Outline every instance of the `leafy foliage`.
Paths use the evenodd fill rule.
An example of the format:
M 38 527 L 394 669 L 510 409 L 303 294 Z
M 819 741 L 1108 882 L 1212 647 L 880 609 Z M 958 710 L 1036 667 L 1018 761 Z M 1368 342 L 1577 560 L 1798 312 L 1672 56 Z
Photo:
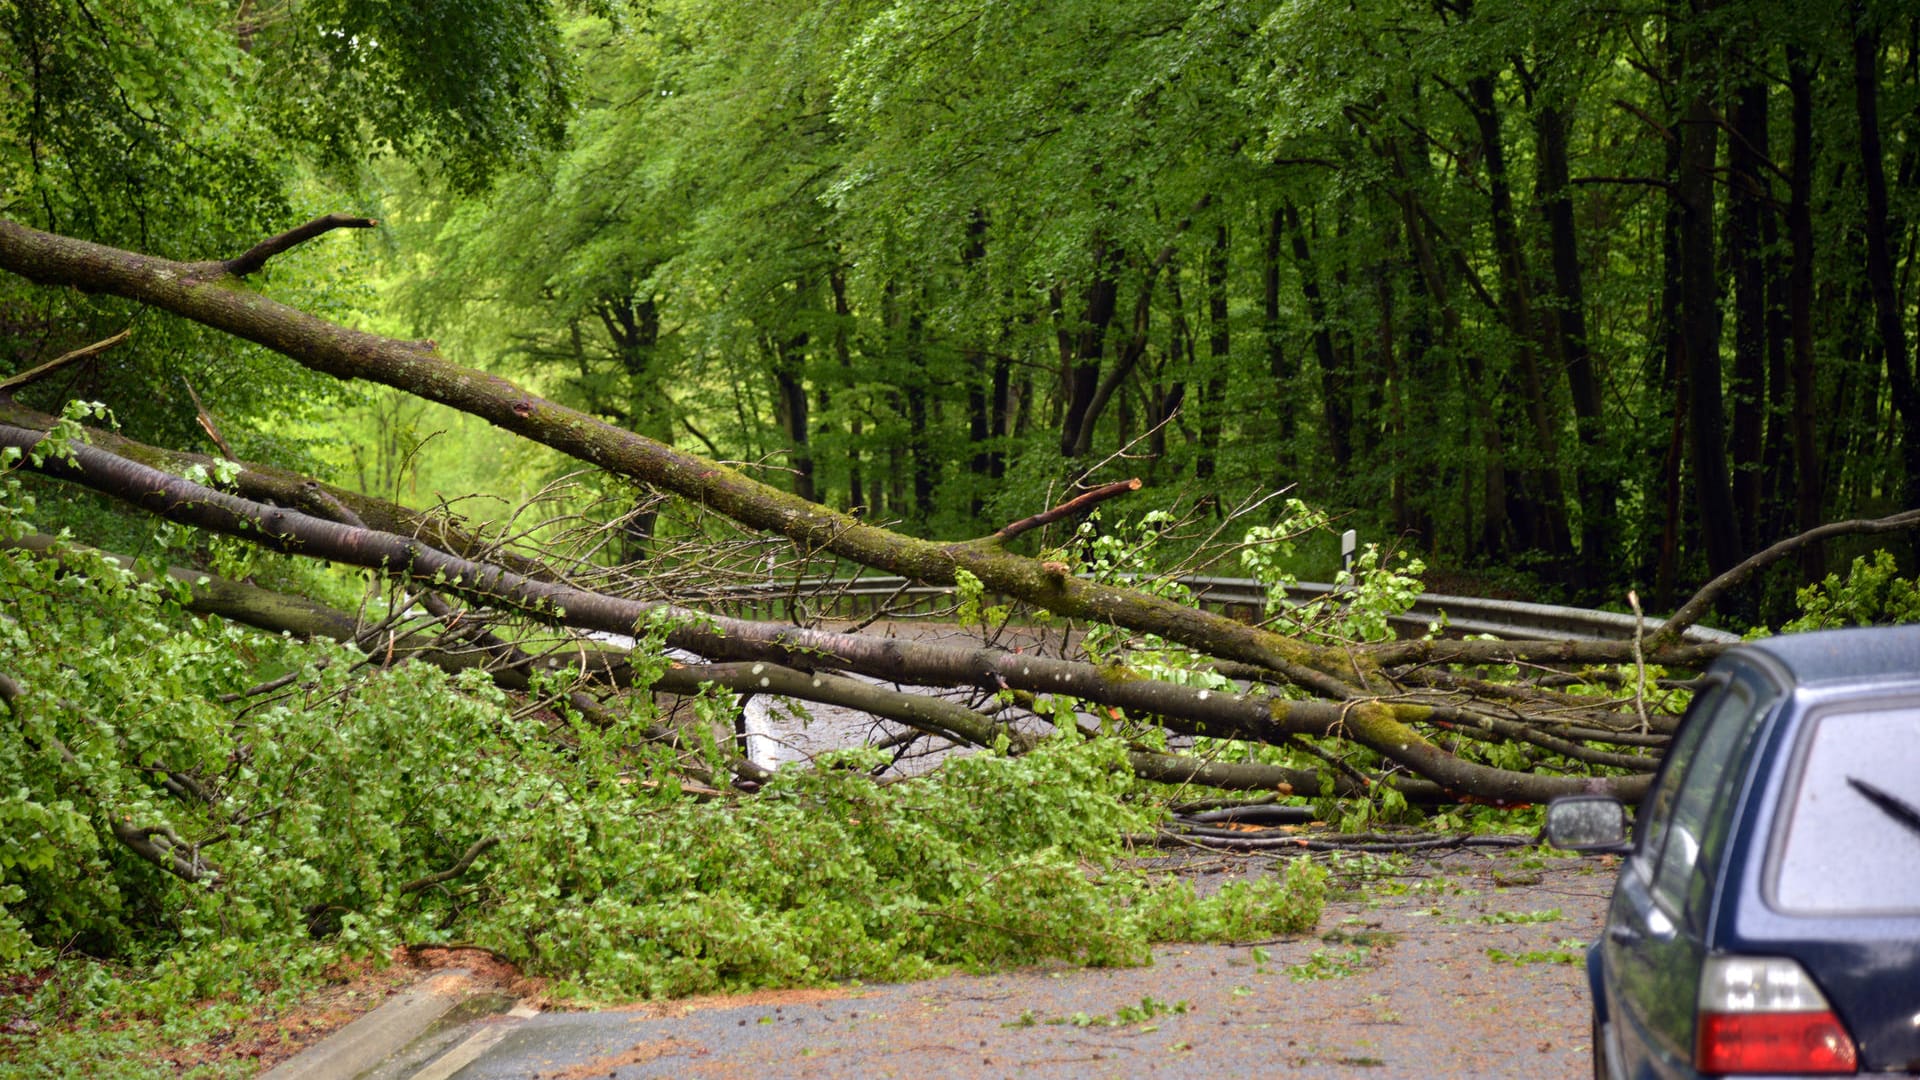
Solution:
M 1311 864 L 1198 899 L 1187 886 L 1155 886 L 1121 864 L 1124 836 L 1153 824 L 1118 742 L 1061 738 L 1017 758 L 989 752 L 953 758 L 923 780 L 879 784 L 868 750 L 781 772 L 754 798 L 698 800 L 685 795 L 671 754 L 641 739 L 654 714 L 642 697 L 610 727 L 513 703 L 476 671 L 454 678 L 418 662 L 384 668 L 349 647 L 303 643 L 179 615 L 180 582 L 75 552 L 58 563 L 0 551 L 0 636 L 8 656 L 3 769 L 16 783 L 0 806 L 12 840 L 0 866 L 0 965 L 10 972 L 43 967 L 59 949 L 150 966 L 145 982 L 109 980 L 90 992 L 94 1006 L 125 1018 L 156 1017 L 189 1000 L 222 993 L 256 997 L 262 961 L 296 979 L 339 952 L 379 954 L 394 943 L 477 943 L 557 980 L 558 994 L 656 995 L 849 978 L 905 978 L 955 965 L 976 968 L 1057 958 L 1092 964 L 1141 964 L 1154 939 L 1214 940 L 1297 931 L 1316 921 L 1325 878 Z M 9 537 L 29 532 L 34 503 L 9 473 L 1 509 Z M 75 1053 L 73 1042 L 50 1039 L 32 1053 Z M 55 980 L 44 993 L 72 994 L 71 980 Z M 159 855 L 126 841 L 129 828 Z
M 1298 586 L 1298 577 L 1288 569 L 1299 536 L 1328 528 L 1329 517 L 1296 499 L 1288 499 L 1284 519 L 1274 526 L 1255 526 L 1246 532 L 1241 553 L 1242 564 L 1267 591 L 1267 613 L 1282 626 L 1310 641 L 1387 641 L 1396 636 L 1389 620 L 1408 611 L 1425 587 L 1418 578 L 1425 570 L 1424 562 L 1401 553 L 1384 553 L 1378 544 L 1363 545 L 1350 568 L 1341 568 L 1333 578 L 1333 592 L 1297 605 L 1288 597 L 1288 589 Z
M 1782 626 L 1783 633 L 1851 626 L 1920 622 L 1920 581 L 1899 575 L 1894 554 L 1878 549 L 1870 556 L 1855 557 L 1845 580 L 1835 573 L 1798 591 L 1797 598 L 1802 613 Z
M 344 0 L 308 0 L 288 5 L 280 18 L 241 23 L 240 32 L 270 65 L 260 89 L 278 129 L 322 149 L 328 164 L 347 164 L 366 143 L 398 151 L 414 161 L 443 161 L 456 186 L 470 191 L 482 185 L 492 173 L 559 139 L 568 106 L 566 89 L 569 61 L 561 47 L 551 5 L 540 0 L 391 4 Z

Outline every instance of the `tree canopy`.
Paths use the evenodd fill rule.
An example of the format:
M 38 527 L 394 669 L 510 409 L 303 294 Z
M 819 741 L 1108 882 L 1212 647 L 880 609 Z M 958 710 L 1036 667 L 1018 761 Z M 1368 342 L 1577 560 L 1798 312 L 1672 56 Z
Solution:
M 183 259 L 239 250 L 325 198 L 357 201 L 387 223 L 386 243 L 280 276 L 282 296 L 339 313 L 367 311 L 649 436 L 781 469 L 794 493 L 941 536 L 967 536 L 1028 511 L 1028 489 L 1143 471 L 1156 501 L 1288 485 L 1452 565 L 1522 560 L 1576 595 L 1613 597 L 1631 582 L 1666 602 L 1749 551 L 1829 518 L 1910 505 L 1911 322 L 1913 21 L 1899 6 L 1857 0 L 1813 16 L 1763 3 L 1613 7 L 1488 3 L 1003 5 L 994 3 L 688 3 L 560 9 L 520 2 L 451 9 L 327 3 L 180 10 L 51 3 L 16 4 L 8 24 L 8 213 L 31 225 Z M 82 384 L 145 432 L 184 440 L 181 374 L 237 421 L 324 393 L 218 339 L 167 323 L 119 354 L 132 371 Z M 115 330 L 124 309 L 66 298 L 60 311 L 15 290 L 9 305 L 15 368 Z

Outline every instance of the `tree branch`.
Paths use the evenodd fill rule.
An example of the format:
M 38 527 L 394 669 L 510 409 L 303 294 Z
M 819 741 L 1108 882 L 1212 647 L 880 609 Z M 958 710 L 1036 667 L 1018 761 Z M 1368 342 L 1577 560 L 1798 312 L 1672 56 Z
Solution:
M 217 867 L 200 858 L 197 848 L 184 842 L 168 826 L 138 827 L 125 820 L 116 819 L 111 822 L 111 831 L 121 843 L 140 858 L 189 883 L 209 882 L 216 883 L 221 876 Z
M 764 693 L 864 712 L 961 744 L 990 747 L 1003 734 L 1015 749 L 1029 749 L 1035 740 L 959 703 L 938 697 L 908 693 L 842 676 L 767 663 L 735 663 L 675 665 L 658 676 L 651 690 L 691 695 L 712 684 L 740 693 Z M 190 586 L 187 610 L 241 621 L 270 633 L 289 632 L 350 642 L 356 638 L 356 623 L 350 615 L 302 599 L 176 567 L 171 575 Z M 1219 763 L 1179 755 L 1136 752 L 1130 756 L 1139 777 L 1166 783 L 1189 783 L 1236 789 L 1321 791 L 1321 777 L 1313 771 L 1255 764 Z M 395 653 L 456 672 L 475 665 L 471 654 L 454 655 L 431 647 L 424 640 L 411 637 L 400 642 Z M 131 566 L 131 560 L 46 536 L 30 536 L 11 545 L 47 559 L 85 552 Z M 1410 798 L 1440 801 L 1439 788 L 1417 780 L 1398 783 Z M 522 673 L 505 668 L 492 673 L 505 689 L 524 691 L 529 684 Z M 1366 796 L 1368 789 L 1344 776 L 1334 776 L 1334 795 L 1346 797 Z M 11 704 L 21 691 L 15 681 L 0 673 L 0 703 Z M 764 782 L 771 774 L 744 760 L 732 765 L 745 778 Z M 592 671 L 615 685 L 630 685 L 622 665 Z M 279 622 L 264 612 L 316 615 Z M 265 692 L 294 678 L 287 676 L 246 693 Z M 649 739 L 671 738 L 670 732 L 651 730 L 644 734 Z
M 1648 641 L 1649 649 L 1658 649 L 1676 642 L 1679 634 L 1703 617 L 1719 597 L 1745 581 L 1759 570 L 1808 545 L 1837 535 L 1868 534 L 1902 531 L 1920 528 L 1920 508 L 1876 519 L 1855 519 L 1825 524 L 1776 543 L 1748 558 L 1707 583 L 1676 611 Z
M 1411 663 L 1457 664 L 1518 663 L 1560 664 L 1630 664 L 1634 661 L 1632 641 L 1582 641 L 1406 640 L 1359 647 L 1360 656 L 1384 669 Z M 1693 645 L 1675 644 L 1657 648 L 1649 640 L 1645 655 L 1646 663 L 1678 668 L 1699 669 L 1718 657 L 1728 646 L 1715 644 Z
M 882 679 L 928 685 L 1006 686 L 1038 693 L 1065 693 L 1144 713 L 1185 716 L 1223 735 L 1265 739 L 1285 734 L 1319 734 L 1338 723 L 1343 709 L 1331 702 L 1287 702 L 1217 693 L 1145 679 L 1086 664 L 982 648 L 968 649 L 729 618 L 665 604 L 604 595 L 565 585 L 535 580 L 503 568 L 450 555 L 416 539 L 337 523 L 211 489 L 85 445 L 72 445 L 72 460 L 48 454 L 36 470 L 87 486 L 172 520 L 243 538 L 276 550 L 413 577 L 482 605 L 510 608 L 542 622 L 626 635 L 657 620 L 668 624 L 667 644 L 720 660 L 760 660 L 806 668 L 835 666 Z M 0 424 L 0 446 L 34 447 L 45 434 Z
M 302 225 L 262 241 L 243 253 L 217 264 L 226 274 L 243 278 L 261 269 L 267 260 L 309 240 L 338 228 L 375 228 L 380 223 L 376 220 L 339 213 L 331 213 L 317 217 Z
M 429 874 L 402 885 L 398 891 L 398 895 L 408 895 L 456 878 L 465 873 L 479 857 L 499 843 L 498 837 L 488 836 L 474 842 L 456 862 L 448 869 Z
M 97 355 L 127 340 L 132 330 L 129 326 L 118 333 L 100 341 L 68 352 L 52 360 L 0 381 L 0 397 L 11 397 L 15 391 L 54 372 L 71 363 Z
M 1089 510 L 1108 499 L 1140 489 L 1143 484 L 1139 477 L 1095 488 L 1042 513 L 1008 524 L 985 539 L 992 542 L 1002 543 L 1022 533 Z
M 461 528 L 445 514 L 427 513 L 325 483 L 288 469 L 251 462 L 237 462 L 241 468 L 233 479 L 234 492 L 250 500 L 304 508 L 319 517 L 341 520 L 342 513 L 350 513 L 372 529 L 421 538 L 443 550 L 471 557 L 483 557 L 535 578 L 552 576 L 544 565 L 501 548 L 493 540 Z M 184 473 L 197 466 L 216 474 L 219 459 L 203 454 L 171 450 L 134 441 L 108 428 L 81 426 L 88 443 L 111 454 L 173 473 Z M 38 431 L 50 431 L 58 419 L 0 396 L 0 422 Z

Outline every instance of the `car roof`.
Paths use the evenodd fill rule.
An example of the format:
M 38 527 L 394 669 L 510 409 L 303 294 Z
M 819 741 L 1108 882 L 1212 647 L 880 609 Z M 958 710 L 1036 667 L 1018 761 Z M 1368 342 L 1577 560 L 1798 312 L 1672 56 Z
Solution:
M 1749 643 L 1745 648 L 1764 653 L 1786 669 L 1796 683 L 1804 684 L 1871 679 L 1879 675 L 1920 679 L 1920 624 L 1902 626 L 1855 628 L 1786 635 Z

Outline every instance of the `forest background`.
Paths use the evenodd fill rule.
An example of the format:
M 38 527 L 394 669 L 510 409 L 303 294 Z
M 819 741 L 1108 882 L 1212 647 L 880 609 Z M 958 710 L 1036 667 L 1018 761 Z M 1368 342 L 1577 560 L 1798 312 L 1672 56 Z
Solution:
M 1147 480 L 1140 507 L 1282 487 L 1450 565 L 1528 566 L 1575 598 L 1612 600 L 1634 583 L 1659 607 L 1768 542 L 1827 520 L 1913 505 L 1920 474 L 1914 381 L 1916 22 L 1898 4 L 1658 4 L 1638 11 L 1579 4 L 714 5 L 413 7 L 405 17 L 357 3 L 169 10 L 16 3 L 9 26 L 8 212 L 38 227 L 188 260 L 241 249 L 313 212 L 356 208 L 385 223 L 377 234 L 297 254 L 268 278 L 274 293 L 443 346 L 639 432 L 763 467 L 796 493 L 937 537 L 967 537 L 1024 515 L 1065 477 Z M 105 400 L 132 436 L 183 446 L 196 439 L 186 382 L 252 454 L 326 463 L 369 493 L 530 488 L 544 464 L 462 442 L 401 481 L 416 444 L 452 424 L 395 400 L 273 371 L 229 339 L 173 325 L 143 329 L 107 360 L 21 394 L 51 411 L 63 396 Z M 17 371 L 128 323 L 116 304 L 38 293 L 8 282 L 6 362 Z
M 1897 2 L 1599 4 L 1499 2 L 1058 3 L 435 3 L 8 0 L 0 8 L 0 214 L 27 228 L 182 262 L 228 258 L 315 215 L 349 209 L 379 228 L 328 234 L 231 273 L 265 297 L 489 370 L 628 431 L 727 463 L 794 495 L 930 541 L 982 537 L 1094 485 L 1140 476 L 1144 488 L 1102 509 L 1115 536 L 1162 510 L 1191 536 L 1276 522 L 1278 488 L 1430 562 L 1589 602 L 1668 608 L 1768 544 L 1828 521 L 1920 507 L 1919 304 L 1920 16 Z M 5 812 L 35 839 L 1 866 L 0 960 L 33 972 L 58 953 L 188 965 L 181 992 L 244 991 L 248 950 L 286 948 L 288 927 L 351 947 L 453 931 L 587 986 L 644 992 L 822 978 L 821 934 L 868 972 L 1004 957 L 948 922 L 898 939 L 860 922 L 858 889 L 830 917 L 793 902 L 819 885 L 791 879 L 749 902 L 701 877 L 727 867 L 622 834 L 704 899 L 689 910 L 539 869 L 633 809 L 587 783 L 565 819 L 518 825 L 524 851 L 488 822 L 524 796 L 524 774 L 633 769 L 632 746 L 599 727 L 554 749 L 497 716 L 500 690 L 401 668 L 356 685 L 326 650 L 186 620 L 168 586 L 77 582 L 23 556 L 9 564 L 13 657 L 0 689 L 21 732 L 10 767 L 29 782 Z M 540 539 L 595 525 L 571 566 L 686 568 L 717 550 L 735 570 L 775 551 L 740 546 L 695 504 L 398 391 L 333 378 L 133 294 L 12 261 L 0 287 L 6 422 L 41 431 L 61 412 L 141 444 L 290 469 L 390 503 L 505 520 L 541 493 Z M 1077 959 L 1122 958 L 1174 916 L 1086 915 L 1111 899 L 1035 853 L 1024 878 L 987 867 L 980 851 L 1106 853 L 1138 812 L 1097 745 L 970 767 L 1037 770 L 1112 803 L 1089 833 L 1065 804 L 1035 809 L 1018 842 L 980 821 L 937 838 L 977 875 L 970 886 L 893 883 L 928 908 L 1002 888 L 1015 926 L 1055 905 L 1091 921 L 1048 931 Z M 304 568 L 200 533 L 161 531 L 146 514 L 18 469 L 8 475 L 12 532 L 69 527 L 77 540 L 351 604 L 361 578 Z M 271 764 L 228 706 L 281 675 L 355 716 L 331 776 L 390 760 L 400 775 L 479 745 L 491 779 L 415 806 L 402 779 L 311 790 L 310 755 Z M 1796 593 L 1866 547 L 1806 544 L 1752 587 L 1715 597 L 1729 626 L 1785 621 Z M 1392 755 L 1333 759 L 1298 743 L 1241 754 L 1247 765 L 1369 776 Z M 1662 743 L 1640 713 L 1639 736 L 1586 751 L 1586 774 L 1643 776 Z M 274 841 L 224 860 L 231 891 L 209 890 L 197 854 L 272 813 Z M 327 815 L 375 790 L 395 805 L 389 828 L 329 837 Z M 638 956 L 618 943 L 660 919 L 701 940 Z M 798 920 L 778 947 L 741 929 L 740 903 Z M 584 889 L 602 898 L 575 922 L 527 931 Z M 1391 815 L 1453 792 L 1398 778 Z M 1498 747 L 1463 757 L 1509 773 L 1541 763 Z M 1294 687 L 1337 699 L 1356 690 L 1289 668 Z M 1050 567 L 1099 555 L 1021 541 Z M 510 868 L 440 896 L 483 856 Z M 71 702 L 123 701 L 104 730 Z M 799 799 L 852 799 L 829 773 Z M 130 809 L 177 824 L 121 831 Z M 293 744 L 318 711 L 278 719 Z M 679 765 L 646 765 L 677 797 Z

